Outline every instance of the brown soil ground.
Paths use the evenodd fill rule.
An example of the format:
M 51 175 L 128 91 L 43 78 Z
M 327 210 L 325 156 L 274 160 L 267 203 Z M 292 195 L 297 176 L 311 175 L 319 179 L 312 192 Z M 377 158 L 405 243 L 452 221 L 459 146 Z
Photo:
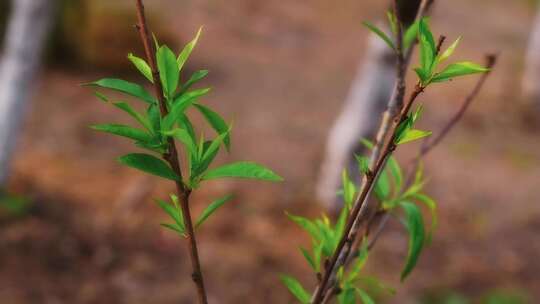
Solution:
M 315 283 L 296 246 L 309 244 L 306 235 L 284 217 L 284 210 L 315 217 L 321 210 L 312 195 L 328 129 L 339 110 L 357 66 L 363 57 L 366 32 L 359 22 L 380 19 L 386 7 L 377 1 L 198 1 L 159 1 L 148 6 L 155 11 L 165 11 L 164 19 L 183 37 L 189 37 L 201 23 L 205 25 L 204 35 L 189 68 L 207 68 L 212 72 L 206 83 L 214 88 L 207 102 L 234 121 L 233 151 L 219 161 L 252 160 L 268 165 L 287 179 L 281 184 L 228 181 L 206 183 L 193 199 L 196 212 L 212 199 L 234 192 L 236 199 L 213 217 L 199 233 L 200 249 L 211 303 L 292 303 L 292 299 L 278 281 L 279 273 L 293 273 L 310 287 Z M 189 275 L 189 262 L 184 242 L 158 225 L 165 218 L 150 198 L 166 196 L 173 186 L 118 165 L 113 159 L 131 149 L 128 142 L 93 132 L 86 126 L 98 122 L 123 121 L 121 114 L 97 101 L 89 90 L 79 87 L 79 83 L 109 75 L 110 71 L 78 71 L 48 68 L 39 80 L 16 154 L 10 189 L 31 196 L 36 204 L 28 216 L 2 224 L 0 231 L 0 302 L 8 304 L 37 303 L 193 303 L 194 296 Z M 391 303 L 412 303 L 428 290 L 454 289 L 474 296 L 492 288 L 517 288 L 526 290 L 533 300 L 540 297 L 540 241 L 540 144 L 538 133 L 522 119 L 526 109 L 519 96 L 522 57 L 534 11 L 527 1 L 489 0 L 439 1 L 433 17 L 434 29 L 454 40 L 461 33 L 464 41 L 456 57 L 481 61 L 484 52 L 499 51 L 501 61 L 487 86 L 462 123 L 425 162 L 430 181 L 427 192 L 439 200 L 441 222 L 432 246 L 427 249 L 411 278 L 402 285 L 397 279 L 406 251 L 406 235 L 398 223 L 392 223 L 373 252 L 368 269 L 398 289 Z M 428 110 L 421 124 L 428 129 L 439 129 L 474 84 L 473 78 L 434 87 L 421 98 Z M 397 156 L 405 161 L 417 148 L 411 145 Z M 110 24 L 119 27 L 131 24 Z

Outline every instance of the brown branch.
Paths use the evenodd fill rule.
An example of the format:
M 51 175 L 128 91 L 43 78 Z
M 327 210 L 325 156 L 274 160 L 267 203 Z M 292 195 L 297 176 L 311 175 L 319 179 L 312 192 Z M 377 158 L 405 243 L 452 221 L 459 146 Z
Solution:
M 419 165 L 421 159 L 427 155 L 431 150 L 441 142 L 456 125 L 460 121 L 471 104 L 476 98 L 480 92 L 489 76 L 497 61 L 497 55 L 486 55 L 486 67 L 490 70 L 482 75 L 471 92 L 465 98 L 457 112 L 451 117 L 438 134 L 438 135 L 431 140 L 426 140 L 420 149 L 418 155 L 413 159 L 414 163 L 412 169 L 408 172 L 405 184 L 410 185 L 415 172 Z M 369 250 L 374 247 L 384 228 L 391 214 L 389 212 L 385 212 L 376 229 L 372 239 L 370 241 L 368 248 Z M 368 225 L 375 224 L 371 220 Z
M 179 158 L 174 139 L 168 137 L 168 148 L 166 153 L 162 156 L 169 164 L 174 172 L 179 176 L 179 180 L 175 182 L 185 224 L 189 248 L 192 267 L 192 279 L 196 286 L 199 304 L 207 304 L 207 299 L 203 276 L 198 253 L 197 243 L 192 221 L 189 204 L 189 199 L 191 191 L 183 182 Z M 138 24 L 137 28 L 144 46 L 146 57 L 153 76 L 155 93 L 158 100 L 160 111 L 162 118 L 168 114 L 167 102 L 164 97 L 163 89 L 160 81 L 160 77 L 156 62 L 155 52 L 150 37 L 148 27 L 145 16 L 143 0 L 136 0 Z
M 385 112 L 380 126 L 370 160 L 370 172 L 362 181 L 359 192 L 348 218 L 344 233 L 330 260 L 321 280 L 312 296 L 312 304 L 317 304 L 324 303 L 325 294 L 334 289 L 334 280 L 337 271 L 341 265 L 345 265 L 350 256 L 352 246 L 356 239 L 362 222 L 364 221 L 364 215 L 368 209 L 367 199 L 369 196 L 374 183 L 385 165 L 388 157 L 394 151 L 395 147 L 394 140 L 399 122 L 404 120 L 414 101 L 424 89 L 422 86 L 417 85 L 408 102 L 404 106 L 403 103 L 405 92 L 405 72 L 410 62 L 415 44 L 412 44 L 404 55 L 402 49 L 398 54 L 397 81 L 391 98 L 388 104 L 388 108 Z M 417 15 L 416 20 L 420 20 L 429 10 L 435 0 L 423 0 Z M 398 14 L 396 11 L 397 26 L 401 27 L 403 26 Z M 399 48 L 401 48 L 402 37 L 395 37 Z M 389 137 L 390 140 L 385 143 L 385 139 Z M 394 2 L 394 10 L 398 7 Z M 398 33 L 404 30 L 401 28 Z

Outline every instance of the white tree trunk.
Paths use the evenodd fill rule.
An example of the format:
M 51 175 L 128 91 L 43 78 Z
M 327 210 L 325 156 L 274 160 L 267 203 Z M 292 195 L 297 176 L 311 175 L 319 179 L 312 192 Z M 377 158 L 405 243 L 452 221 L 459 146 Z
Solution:
M 35 74 L 39 67 L 40 59 L 47 35 L 53 19 L 55 0 L 12 0 L 12 11 L 7 28 L 2 61 L 0 65 L 0 184 L 4 183 L 8 175 L 11 157 L 18 135 L 24 110 L 32 87 Z
M 369 139 L 373 137 L 392 92 L 396 76 L 394 54 L 382 40 L 374 35 L 370 35 L 368 44 L 366 57 L 359 67 L 357 77 L 353 80 L 349 94 L 344 104 L 341 112 L 330 132 L 327 144 L 325 158 L 323 162 L 317 187 L 317 193 L 319 201 L 325 204 L 328 208 L 333 209 L 339 206 L 336 193 L 341 186 L 341 176 L 343 168 L 348 168 L 351 175 L 357 177 L 357 167 L 353 154 L 364 152 L 359 140 L 363 138 Z
M 532 28 L 525 64 L 525 72 L 523 82 L 523 90 L 525 97 L 531 101 L 533 106 L 536 110 L 536 114 L 540 113 L 540 5 Z

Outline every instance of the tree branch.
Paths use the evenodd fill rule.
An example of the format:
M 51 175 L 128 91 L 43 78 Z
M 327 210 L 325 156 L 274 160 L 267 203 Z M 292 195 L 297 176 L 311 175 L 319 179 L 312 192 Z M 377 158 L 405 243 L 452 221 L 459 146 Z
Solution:
M 176 184 L 177 191 L 184 219 L 189 247 L 192 269 L 192 279 L 196 286 L 198 297 L 198 303 L 203 304 L 207 304 L 207 297 L 197 247 L 197 243 L 192 221 L 189 204 L 189 198 L 192 191 L 183 182 L 178 152 L 173 138 L 168 137 L 168 148 L 166 153 L 162 156 L 170 165 L 173 171 L 180 177 Z M 154 90 L 159 103 L 160 112 L 162 118 L 169 114 L 160 79 L 159 71 L 157 67 L 155 53 L 150 37 L 145 15 L 143 1 L 141 0 L 136 0 L 138 24 L 137 28 L 144 46 L 146 57 L 149 65 L 151 69 L 154 81 Z

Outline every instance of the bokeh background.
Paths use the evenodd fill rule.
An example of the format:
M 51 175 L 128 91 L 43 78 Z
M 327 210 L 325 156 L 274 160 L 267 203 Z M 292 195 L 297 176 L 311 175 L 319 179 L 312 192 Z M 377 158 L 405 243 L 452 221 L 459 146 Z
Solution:
M 163 198 L 174 189 L 172 185 L 119 165 L 114 158 L 132 150 L 130 142 L 91 131 L 88 125 L 105 122 L 127 122 L 127 117 L 98 101 L 89 89 L 78 84 L 112 75 L 142 82 L 126 58 L 128 51 L 143 55 L 134 26 L 134 0 L 65 1 L 47 45 L 44 62 L 35 82 L 13 158 L 11 175 L 5 187 L 0 218 L 0 302 L 8 304 L 39 303 L 194 303 L 186 244 L 158 225 L 165 218 L 151 198 Z M 298 276 L 307 287 L 316 283 L 297 247 L 310 244 L 307 236 L 284 216 L 284 211 L 315 217 L 324 210 L 313 195 L 328 132 L 340 108 L 365 52 L 367 30 L 360 25 L 363 20 L 377 21 L 383 19 L 388 1 L 341 0 L 337 1 L 177 0 L 146 0 L 151 27 L 157 35 L 177 50 L 193 36 L 200 25 L 205 25 L 203 34 L 187 68 L 189 72 L 203 68 L 211 71 L 204 84 L 214 88 L 206 101 L 234 123 L 232 152 L 218 161 L 253 160 L 269 166 L 285 178 L 285 183 L 273 184 L 229 180 L 207 183 L 194 195 L 193 208 L 199 212 L 209 201 L 229 192 L 236 197 L 199 231 L 200 251 L 211 303 L 294 303 L 291 297 L 279 281 L 280 272 Z M 464 36 L 456 57 L 481 62 L 486 51 L 500 53 L 499 65 L 463 121 L 426 160 L 426 172 L 430 179 L 427 191 L 439 201 L 440 224 L 432 245 L 425 250 L 416 271 L 405 283 L 399 283 L 399 272 L 406 254 L 407 236 L 396 220 L 391 223 L 370 257 L 368 270 L 395 288 L 398 294 L 380 301 L 384 303 L 465 303 L 466 299 L 479 303 L 487 295 L 502 294 L 495 303 L 536 303 L 540 295 L 540 144 L 538 128 L 527 118 L 531 107 L 521 96 L 521 81 L 527 42 L 536 10 L 534 1 L 504 0 L 437 0 L 432 19 L 433 31 L 446 34 L 450 40 Z M 427 108 L 421 126 L 434 131 L 441 127 L 475 83 L 473 77 L 434 87 L 421 97 Z M 418 148 L 412 144 L 398 153 L 398 158 L 407 161 Z M 9 14 L 7 0 L 1 0 L 0 19 L 4 24 Z

